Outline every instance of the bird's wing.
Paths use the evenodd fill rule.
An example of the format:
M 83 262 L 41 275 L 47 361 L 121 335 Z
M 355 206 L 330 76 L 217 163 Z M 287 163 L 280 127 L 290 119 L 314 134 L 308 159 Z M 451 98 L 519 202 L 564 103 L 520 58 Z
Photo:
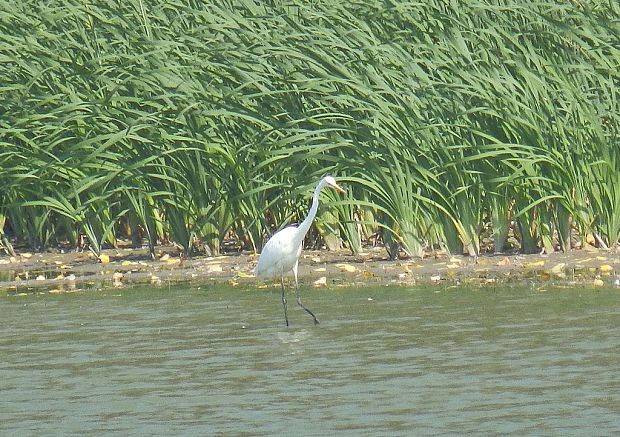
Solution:
M 258 264 L 255 271 L 258 276 L 274 276 L 291 271 L 298 259 L 301 245 L 297 237 L 297 227 L 290 226 L 279 231 L 270 238 L 264 246 L 259 258 Z

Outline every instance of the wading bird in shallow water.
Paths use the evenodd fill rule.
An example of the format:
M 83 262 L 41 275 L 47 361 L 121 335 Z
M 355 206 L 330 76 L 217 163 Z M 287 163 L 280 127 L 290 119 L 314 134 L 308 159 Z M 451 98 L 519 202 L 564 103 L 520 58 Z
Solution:
M 297 304 L 313 317 L 315 325 L 320 322 L 311 310 L 304 306 L 300 298 L 298 280 L 298 263 L 302 248 L 304 239 L 317 213 L 320 193 L 323 187 L 328 186 L 342 193 L 347 193 L 336 182 L 330 174 L 324 176 L 316 186 L 312 200 L 312 206 L 303 222 L 297 226 L 289 226 L 275 233 L 267 242 L 263 248 L 255 272 L 258 277 L 275 277 L 280 276 L 281 282 L 281 297 L 284 310 L 286 325 L 289 326 L 287 311 L 287 304 L 284 285 L 284 275 L 292 271 L 294 275 Z

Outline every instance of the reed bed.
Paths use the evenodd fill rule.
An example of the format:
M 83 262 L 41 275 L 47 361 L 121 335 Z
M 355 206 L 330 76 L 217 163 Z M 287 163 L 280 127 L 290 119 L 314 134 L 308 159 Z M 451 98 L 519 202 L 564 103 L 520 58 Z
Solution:
M 235 240 L 238 248 L 258 251 L 276 227 L 299 220 L 306 211 L 311 188 L 329 170 L 349 186 L 347 198 L 333 197 L 322 209 L 311 243 L 334 236 L 356 253 L 372 235 L 379 236 L 393 257 L 401 250 L 418 257 L 431 247 L 445 247 L 452 253 L 480 254 L 482 235 L 492 236 L 496 252 L 505 250 L 508 235 L 514 235 L 522 252 L 571 248 L 577 238 L 607 248 L 620 241 L 620 6 L 614 1 L 537 1 L 419 2 L 393 1 L 307 2 L 298 0 L 263 2 L 236 0 L 217 2 L 184 0 L 0 1 L 0 236 L 6 251 L 15 241 L 37 248 L 61 244 L 77 245 L 84 236 L 94 254 L 129 237 L 137 244 L 173 241 L 187 253 L 217 253 L 225 240 Z

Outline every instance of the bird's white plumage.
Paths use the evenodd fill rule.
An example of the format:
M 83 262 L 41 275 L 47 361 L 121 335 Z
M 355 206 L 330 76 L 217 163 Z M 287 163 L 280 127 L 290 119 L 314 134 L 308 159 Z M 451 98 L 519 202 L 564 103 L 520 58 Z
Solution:
M 299 305 L 313 317 L 315 325 L 320 322 L 311 311 L 303 305 L 300 297 L 297 276 L 298 261 L 301 253 L 304 239 L 317 213 L 320 193 L 323 187 L 327 185 L 340 192 L 345 192 L 336 182 L 332 176 L 326 175 L 319 182 L 314 191 L 311 207 L 304 221 L 297 226 L 289 226 L 275 233 L 267 242 L 261 252 L 258 263 L 255 269 L 255 275 L 263 277 L 272 277 L 277 276 L 281 277 L 282 293 L 282 301 L 284 309 L 286 325 L 288 326 L 287 307 L 285 295 L 283 276 L 291 271 L 294 275 L 298 306 Z
M 274 277 L 283 275 L 292 272 L 298 261 L 302 248 L 302 241 L 297 238 L 298 226 L 289 226 L 277 232 L 271 238 L 265 245 L 261 253 L 258 264 L 255 270 L 256 276 L 267 277 Z

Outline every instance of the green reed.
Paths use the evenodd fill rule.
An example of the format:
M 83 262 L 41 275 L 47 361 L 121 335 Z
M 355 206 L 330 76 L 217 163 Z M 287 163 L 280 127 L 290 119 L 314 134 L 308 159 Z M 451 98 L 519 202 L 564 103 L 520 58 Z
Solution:
M 189 1 L 0 1 L 0 208 L 3 246 L 10 245 L 3 231 L 8 229 L 16 240 L 37 248 L 62 242 L 77 244 L 83 234 L 96 254 L 121 238 L 144 239 L 152 250 L 159 241 L 174 241 L 188 255 L 196 250 L 217 253 L 225 239 L 235 238 L 243 248 L 260 251 L 265 238 L 280 226 L 303 218 L 311 189 L 323 173 L 331 171 L 348 182 L 350 195 L 332 202 L 345 244 L 357 253 L 360 238 L 379 230 L 394 257 L 400 248 L 417 257 L 434 244 L 476 256 L 481 250 L 481 234 L 490 224 L 496 250 L 504 249 L 509 230 L 513 228 L 523 251 L 553 250 L 554 241 L 567 251 L 572 231 L 582 237 L 592 233 L 601 246 L 614 246 L 620 238 L 620 107 L 616 93 L 620 82 L 620 8 L 614 1 L 564 2 L 485 1 L 472 3 L 444 2 L 272 2 L 234 1 L 217 4 Z

